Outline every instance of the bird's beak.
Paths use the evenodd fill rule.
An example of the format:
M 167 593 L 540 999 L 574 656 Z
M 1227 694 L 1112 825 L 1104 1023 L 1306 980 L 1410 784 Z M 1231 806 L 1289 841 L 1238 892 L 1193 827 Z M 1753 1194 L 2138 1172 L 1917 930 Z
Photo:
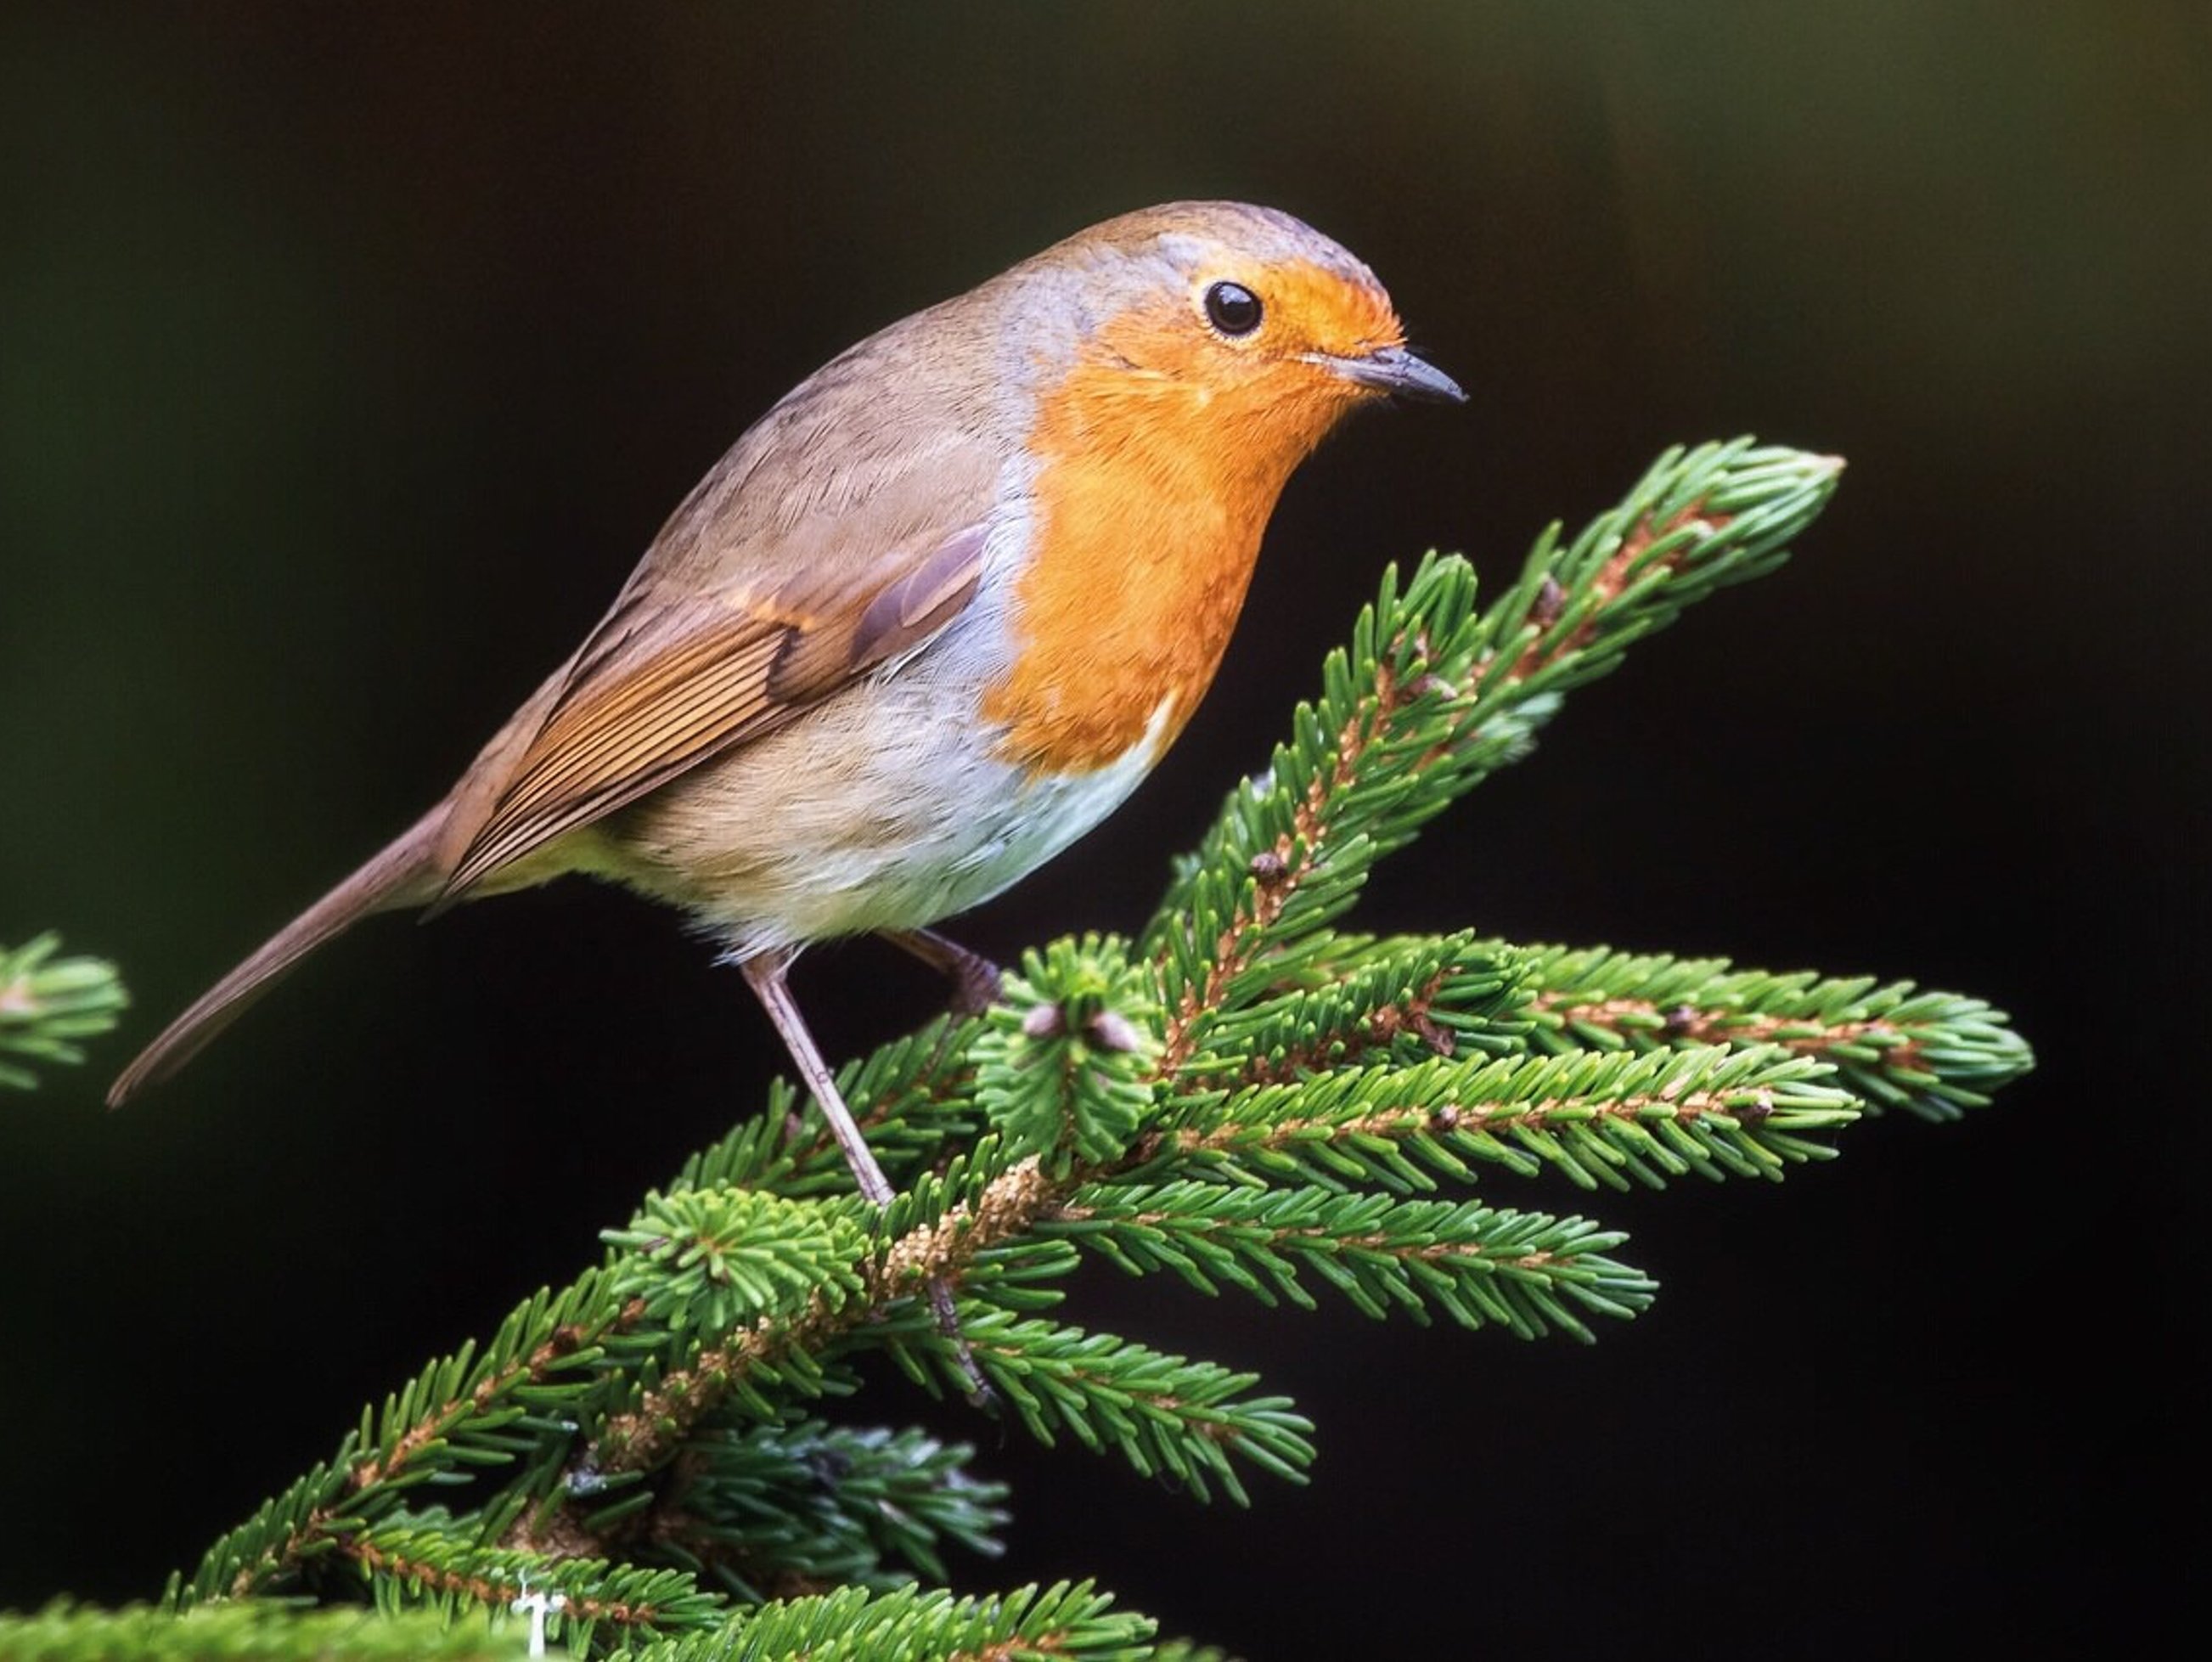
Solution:
M 1391 346 L 1358 355 L 1311 354 L 1310 361 L 1356 384 L 1411 400 L 1458 404 L 1467 401 L 1467 394 L 1449 375 L 1401 346 Z

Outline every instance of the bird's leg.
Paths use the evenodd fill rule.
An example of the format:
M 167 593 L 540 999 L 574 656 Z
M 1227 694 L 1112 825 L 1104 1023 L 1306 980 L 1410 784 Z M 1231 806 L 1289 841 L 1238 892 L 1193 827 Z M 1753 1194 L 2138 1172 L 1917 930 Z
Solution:
M 1001 971 L 993 961 L 931 929 L 880 930 L 882 938 L 950 978 L 955 985 L 951 1008 L 963 1017 L 979 1015 L 996 1000 L 1000 989 Z
M 785 947 L 738 960 L 738 968 L 770 1019 L 831 1129 L 863 1195 L 879 1208 L 887 1208 L 896 1194 L 842 1098 L 788 988 L 787 976 L 799 949 Z M 981 1403 L 992 1396 L 962 1330 L 947 1280 L 937 1275 L 927 1282 L 927 1294 L 939 1329 L 954 1347 L 961 1371 L 969 1381 L 971 1400 Z
M 863 1194 L 879 1208 L 887 1208 L 896 1194 L 843 1100 L 788 989 L 787 974 L 798 953 L 785 947 L 740 960 L 738 966 L 782 1039 L 805 1085 L 819 1105 Z

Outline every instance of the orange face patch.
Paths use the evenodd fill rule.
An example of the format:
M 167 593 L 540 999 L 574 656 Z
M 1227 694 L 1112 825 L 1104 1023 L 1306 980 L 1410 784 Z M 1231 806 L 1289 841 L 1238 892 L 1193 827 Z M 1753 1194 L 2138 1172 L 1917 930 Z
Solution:
M 1386 295 L 1373 283 L 1354 282 L 1314 262 L 1299 260 L 1267 266 L 1259 282 L 1264 312 L 1261 326 L 1244 344 L 1244 350 L 1258 352 L 1318 351 L 1338 356 L 1352 356 L 1403 344 L 1403 329 Z M 1215 281 L 1243 281 L 1237 269 L 1225 265 L 1201 271 L 1194 286 L 1200 293 Z
M 1025 766 L 1067 775 L 1110 765 L 1143 739 L 1165 703 L 1165 740 L 1179 732 L 1212 680 L 1241 609 L 1266 523 L 1291 472 L 1346 411 L 1372 393 L 1302 356 L 1310 351 L 1348 355 L 1398 343 L 1398 322 L 1379 291 L 1303 263 L 1265 274 L 1266 321 L 1249 341 L 1225 342 L 1208 330 L 1194 304 L 1166 301 L 1127 313 L 1102 327 L 1065 380 L 1042 399 L 1028 447 L 1037 460 L 1031 560 L 1017 581 L 1013 623 L 1021 648 L 1012 673 L 986 697 L 984 716 L 1006 728 L 1001 753 Z

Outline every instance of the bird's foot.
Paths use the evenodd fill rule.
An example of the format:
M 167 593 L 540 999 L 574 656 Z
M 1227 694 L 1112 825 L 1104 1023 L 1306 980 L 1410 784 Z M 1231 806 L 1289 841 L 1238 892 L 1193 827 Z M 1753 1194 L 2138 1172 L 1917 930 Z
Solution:
M 884 939 L 947 977 L 954 985 L 949 1008 L 958 1016 L 979 1016 L 998 999 L 1003 977 L 1001 970 L 994 962 L 931 929 L 881 931 Z

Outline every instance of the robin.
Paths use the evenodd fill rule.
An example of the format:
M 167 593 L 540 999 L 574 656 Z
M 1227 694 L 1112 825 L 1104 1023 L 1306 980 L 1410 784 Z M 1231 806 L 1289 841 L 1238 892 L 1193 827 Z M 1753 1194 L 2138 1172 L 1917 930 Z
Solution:
M 446 798 L 194 1002 L 114 1082 L 111 1106 L 181 1066 L 278 976 L 365 915 L 451 904 L 583 872 L 672 905 L 724 948 L 768 1012 L 867 1196 L 882 1206 L 894 1193 L 854 1123 L 787 988 L 787 971 L 809 942 L 874 932 L 954 977 L 979 1008 L 997 972 L 927 926 L 993 897 L 1081 837 L 1128 795 L 1186 724 L 1211 680 L 1240 610 L 1266 522 L 1291 472 L 1350 410 L 1387 397 L 1463 401 L 1452 380 L 1407 350 L 1393 304 L 1370 271 L 1341 247 L 1285 213 L 1237 203 L 1176 203 L 1110 219 L 861 342 L 799 385 L 746 432 L 672 513 L 599 626 L 481 752 Z

